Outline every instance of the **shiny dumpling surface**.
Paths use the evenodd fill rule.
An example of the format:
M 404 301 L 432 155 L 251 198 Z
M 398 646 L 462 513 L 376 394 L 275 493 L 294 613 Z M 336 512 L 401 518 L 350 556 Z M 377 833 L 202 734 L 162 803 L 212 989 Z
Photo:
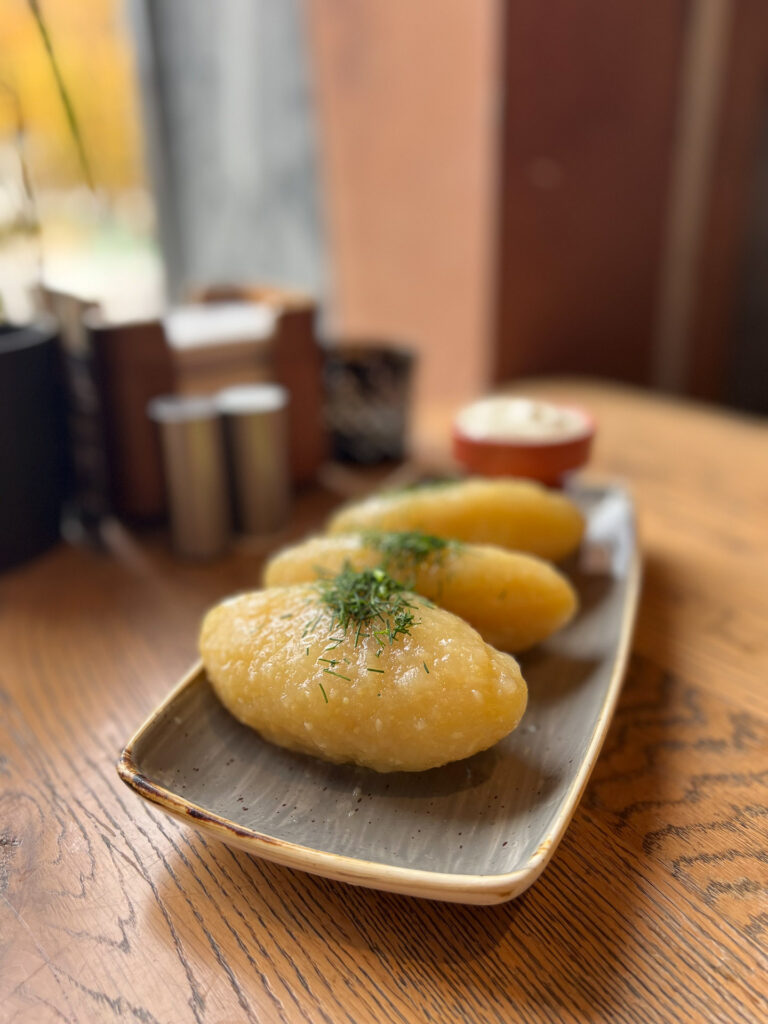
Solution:
M 584 529 L 583 516 L 574 503 L 561 493 L 526 480 L 470 478 L 462 481 L 380 493 L 361 502 L 345 506 L 331 518 L 327 532 L 332 534 L 362 532 L 367 530 L 406 531 L 416 530 L 473 543 L 486 544 L 523 551 L 558 562 L 578 548 Z
M 486 644 L 467 623 L 445 610 L 424 604 L 420 598 L 410 594 L 415 619 L 409 633 L 383 646 L 363 630 L 350 629 L 339 641 L 326 608 L 318 607 L 316 587 L 306 584 L 257 591 L 232 598 L 213 608 L 204 619 L 200 637 L 200 652 L 215 693 L 234 716 L 272 742 L 337 763 L 350 762 L 380 771 L 421 770 L 458 760 L 491 746 L 516 727 L 526 707 L 527 689 L 516 660 Z
M 279 552 L 266 566 L 264 580 L 266 586 L 295 584 L 337 574 L 346 563 L 358 570 L 384 564 L 388 572 L 420 594 L 464 619 L 477 630 L 486 641 L 499 649 L 512 652 L 521 651 L 543 640 L 569 621 L 577 609 L 577 598 L 568 580 L 550 564 L 534 556 L 486 545 L 450 543 L 430 549 L 429 542 L 437 540 L 424 535 L 382 534 L 366 535 L 354 534 L 316 537 Z M 404 539 L 398 550 L 398 538 Z

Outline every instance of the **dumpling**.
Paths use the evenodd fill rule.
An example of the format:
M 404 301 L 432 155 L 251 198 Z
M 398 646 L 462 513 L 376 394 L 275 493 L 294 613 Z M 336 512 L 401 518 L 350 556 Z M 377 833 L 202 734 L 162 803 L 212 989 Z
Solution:
M 371 533 L 317 537 L 279 552 L 267 564 L 264 576 L 265 586 L 287 585 L 335 575 L 347 564 L 357 570 L 380 566 L 411 589 L 464 619 L 478 631 L 485 641 L 502 650 L 514 652 L 523 650 L 546 638 L 571 619 L 577 609 L 577 598 L 568 580 L 552 566 L 537 557 L 486 545 L 463 544 L 419 532 Z
M 515 659 L 488 646 L 473 628 L 458 617 L 405 590 L 382 570 L 346 571 L 329 581 L 260 590 L 227 600 L 207 613 L 202 626 L 199 646 L 207 674 L 220 700 L 234 716 L 274 743 L 337 763 L 350 762 L 382 772 L 423 770 L 464 758 L 491 746 L 516 727 L 526 707 L 527 688 Z
M 530 481 L 471 478 L 463 481 L 423 486 L 402 491 L 384 492 L 343 508 L 331 518 L 327 532 L 332 534 L 351 533 L 369 530 L 396 531 L 417 531 L 479 544 L 490 544 L 531 553 L 557 562 L 578 548 L 584 529 L 583 517 L 575 504 L 562 494 Z

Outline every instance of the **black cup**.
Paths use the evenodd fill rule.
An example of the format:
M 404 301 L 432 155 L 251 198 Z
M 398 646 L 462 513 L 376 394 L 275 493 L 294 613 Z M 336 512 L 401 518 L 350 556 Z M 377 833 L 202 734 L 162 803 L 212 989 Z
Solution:
M 66 407 L 61 360 L 55 322 L 44 322 L 39 324 L 20 326 L 0 323 L 0 570 L 16 565 L 44 551 L 59 539 L 62 509 L 67 485 Z
M 416 356 L 407 349 L 378 343 L 357 342 L 339 344 L 327 350 L 325 363 L 326 421 L 330 436 L 332 456 L 337 460 L 359 464 L 372 464 L 388 461 L 402 461 L 406 455 L 413 371 Z

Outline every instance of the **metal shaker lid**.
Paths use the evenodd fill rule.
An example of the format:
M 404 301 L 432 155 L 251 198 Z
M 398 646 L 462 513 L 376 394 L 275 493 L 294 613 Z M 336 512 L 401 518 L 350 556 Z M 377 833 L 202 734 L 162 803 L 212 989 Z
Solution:
M 188 422 L 198 420 L 215 418 L 218 414 L 216 403 L 211 397 L 203 396 L 162 395 L 152 399 L 147 406 L 147 414 L 153 421 L 163 423 Z
M 237 385 L 226 388 L 217 393 L 215 400 L 218 411 L 223 415 L 243 415 L 275 412 L 286 407 L 289 401 L 289 394 L 286 388 L 276 384 L 266 383 Z

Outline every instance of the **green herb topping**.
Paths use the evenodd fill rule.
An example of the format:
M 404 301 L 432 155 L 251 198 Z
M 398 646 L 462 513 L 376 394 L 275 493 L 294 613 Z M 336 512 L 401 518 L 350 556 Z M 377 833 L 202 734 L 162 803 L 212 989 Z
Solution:
M 391 568 L 400 570 L 421 565 L 425 561 L 441 557 L 447 547 L 455 545 L 454 541 L 417 531 L 388 532 L 366 531 L 362 534 L 364 543 L 380 552 L 383 557 L 383 566 L 387 569 Z
M 388 645 L 409 634 L 412 626 L 418 623 L 414 615 L 415 606 L 411 601 L 405 585 L 395 580 L 382 568 L 355 571 L 348 563 L 336 577 L 316 581 L 315 585 L 322 603 L 331 613 L 330 640 L 337 645 L 350 633 L 355 636 L 355 647 L 363 639 L 372 638 L 378 643 L 377 655 Z
M 351 681 L 350 677 L 344 675 L 339 673 L 332 669 L 327 668 L 323 670 L 327 674 L 333 675 L 346 681 Z

